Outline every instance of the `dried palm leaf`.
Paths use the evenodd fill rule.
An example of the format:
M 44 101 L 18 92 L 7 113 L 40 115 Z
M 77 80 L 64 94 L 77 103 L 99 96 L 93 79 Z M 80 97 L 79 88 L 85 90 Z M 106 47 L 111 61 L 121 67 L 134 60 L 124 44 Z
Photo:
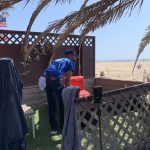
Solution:
M 80 10 L 84 8 L 85 8 L 85 7 L 89 1 L 90 0 L 84 0 L 84 2 L 81 7 Z
M 133 73 L 135 67 L 138 59 L 141 54 L 144 50 L 146 46 L 150 43 L 150 26 L 148 26 L 147 29 L 145 36 L 143 37 L 139 46 L 138 52 L 134 65 L 132 72 Z
M 25 34 L 25 39 L 24 37 L 23 43 L 24 43 L 21 50 L 23 54 L 26 53 L 28 45 L 28 39 L 31 27 L 32 27 L 32 25 L 34 22 L 37 16 L 41 11 L 51 0 L 45 0 L 41 2 L 40 0 L 40 2 L 35 11 L 34 11 L 32 15 L 29 23 Z M 27 3 L 30 1 L 31 0 L 28 0 Z
M 43 9 L 45 7 L 51 2 L 55 2 L 56 5 L 59 1 L 59 3 L 69 2 L 70 4 L 71 0 L 41 0 L 43 1 L 40 0 L 38 5 L 36 9 L 35 10 L 32 15 L 26 31 L 24 40 L 23 41 L 22 50 L 21 50 L 23 53 L 25 55 L 28 49 L 28 39 L 31 28 L 35 20 L 38 15 Z M 27 0 L 27 3 L 25 4 L 27 4 L 32 0 Z
M 115 22 L 119 20 L 125 13 L 130 12 L 130 15 L 134 8 L 136 8 L 138 5 L 140 9 L 143 3 L 143 0 L 101 0 L 97 2 L 86 7 L 85 6 L 86 2 L 85 0 L 80 10 L 73 13 L 67 16 L 63 19 L 57 21 L 49 26 L 48 27 L 38 38 L 29 48 L 26 54 L 26 58 L 27 57 L 35 46 L 37 42 L 39 42 L 43 37 L 44 36 L 52 31 L 54 31 L 57 33 L 63 29 L 63 32 L 59 35 L 57 44 L 56 44 L 55 48 L 59 47 L 62 42 L 64 41 L 67 36 L 73 32 L 76 28 L 81 27 L 81 41 L 88 32 L 96 30 L 96 29 L 108 24 L 109 23 Z M 62 0 L 58 2 L 65 2 Z
M 7 1 L 5 0 L 1 0 L 0 3 L 0 11 L 4 10 L 4 9 L 8 8 L 14 4 L 19 2 L 23 0 L 7 0 Z

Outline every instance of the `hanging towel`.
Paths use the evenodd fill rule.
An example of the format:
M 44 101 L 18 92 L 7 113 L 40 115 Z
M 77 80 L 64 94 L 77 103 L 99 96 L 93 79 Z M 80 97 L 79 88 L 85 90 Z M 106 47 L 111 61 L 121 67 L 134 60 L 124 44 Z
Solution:
M 80 91 L 79 87 L 68 87 L 63 89 L 62 95 L 64 106 L 64 124 L 63 128 L 62 137 L 61 150 L 81 150 L 79 135 L 78 131 L 76 110 L 76 105 L 74 101 L 77 95 L 79 95 L 79 91 Z

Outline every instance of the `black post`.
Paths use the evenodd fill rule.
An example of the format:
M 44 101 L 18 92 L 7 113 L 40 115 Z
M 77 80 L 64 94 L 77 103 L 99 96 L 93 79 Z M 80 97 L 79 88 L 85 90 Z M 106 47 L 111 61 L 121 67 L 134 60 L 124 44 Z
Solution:
M 97 103 L 98 105 L 98 112 L 99 126 L 99 138 L 100 142 L 99 140 L 100 144 L 100 150 L 103 150 L 102 144 L 102 140 L 101 131 L 102 133 L 101 128 L 101 111 L 100 106 L 102 98 L 102 86 L 94 86 L 93 89 L 94 99 L 94 103 Z

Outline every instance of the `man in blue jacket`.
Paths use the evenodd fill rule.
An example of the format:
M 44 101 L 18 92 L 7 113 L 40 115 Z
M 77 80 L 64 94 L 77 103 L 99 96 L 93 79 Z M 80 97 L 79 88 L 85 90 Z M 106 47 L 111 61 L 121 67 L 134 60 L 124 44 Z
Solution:
M 67 50 L 64 52 L 65 56 L 64 58 L 60 58 L 56 59 L 50 64 L 49 65 L 45 71 L 46 81 L 46 90 L 48 102 L 49 114 L 49 119 L 51 126 L 51 134 L 53 135 L 57 134 L 58 130 L 58 126 L 56 116 L 56 102 L 57 98 L 59 102 L 60 115 L 61 127 L 63 127 L 64 115 L 64 107 L 62 97 L 62 92 L 63 88 L 69 86 L 70 80 L 70 78 L 75 69 L 75 61 L 76 61 L 78 57 L 75 52 L 74 50 Z M 65 76 L 65 80 L 63 80 L 64 78 Z

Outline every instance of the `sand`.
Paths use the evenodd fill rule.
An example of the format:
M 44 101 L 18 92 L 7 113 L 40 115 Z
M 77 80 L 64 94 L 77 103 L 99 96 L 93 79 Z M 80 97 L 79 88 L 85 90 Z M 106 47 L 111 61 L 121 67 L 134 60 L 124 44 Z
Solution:
M 96 62 L 95 71 L 95 76 L 98 77 L 104 77 L 113 79 L 126 80 L 139 81 L 143 81 L 147 82 L 147 80 L 150 80 L 150 61 L 138 61 L 134 71 L 132 75 L 132 70 L 134 65 L 134 61 L 111 61 L 109 62 Z

